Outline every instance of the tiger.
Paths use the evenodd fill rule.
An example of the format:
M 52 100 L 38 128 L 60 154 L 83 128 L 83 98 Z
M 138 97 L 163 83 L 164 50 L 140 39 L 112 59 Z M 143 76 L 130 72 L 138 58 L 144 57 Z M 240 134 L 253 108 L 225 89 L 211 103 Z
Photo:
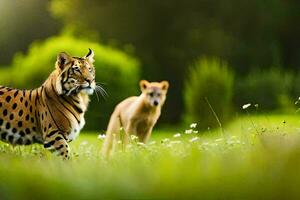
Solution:
M 69 159 L 70 156 L 68 143 L 75 139 L 79 134 L 85 123 L 84 115 L 87 110 L 89 102 L 89 96 L 94 93 L 96 85 L 95 78 L 94 53 L 90 48 L 88 54 L 83 57 L 73 57 L 64 52 L 58 54 L 55 64 L 55 68 L 48 78 L 44 82 L 40 87 L 30 90 L 23 90 L 0 86 L 0 139 L 5 142 L 14 145 L 29 145 L 35 143 L 43 144 L 44 148 L 56 153 L 64 159 Z

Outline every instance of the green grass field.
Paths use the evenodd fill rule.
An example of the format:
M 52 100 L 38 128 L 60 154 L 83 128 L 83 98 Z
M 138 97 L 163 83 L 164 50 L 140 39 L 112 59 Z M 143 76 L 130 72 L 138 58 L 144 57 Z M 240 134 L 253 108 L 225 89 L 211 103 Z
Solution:
M 78 139 L 71 144 L 72 155 L 70 160 L 64 161 L 48 152 L 40 145 L 13 147 L 4 143 L 0 143 L 0 199 L 63 199 L 67 198 L 78 199 L 113 199 L 117 198 L 126 199 L 297 199 L 300 195 L 300 116 L 294 115 L 241 116 L 223 129 L 225 131 L 217 130 L 197 133 L 196 128 L 176 129 L 172 131 L 163 129 L 154 132 L 148 145 L 143 145 L 133 141 L 128 148 L 116 152 L 113 158 L 108 161 L 103 159 L 100 154 L 103 139 L 98 139 L 96 134 L 81 133 Z

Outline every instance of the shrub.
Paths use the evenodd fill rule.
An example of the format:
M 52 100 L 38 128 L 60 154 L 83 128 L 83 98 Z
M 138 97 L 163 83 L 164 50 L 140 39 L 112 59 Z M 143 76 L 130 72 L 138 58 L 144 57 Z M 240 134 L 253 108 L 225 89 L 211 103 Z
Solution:
M 292 88 L 291 91 L 291 96 L 292 100 L 297 100 L 300 96 L 300 71 L 298 71 L 295 75 L 293 80 L 291 88 Z
M 216 58 L 203 58 L 196 61 L 190 68 L 189 72 L 188 77 L 185 82 L 184 93 L 184 99 L 186 111 L 185 116 L 185 120 L 189 123 L 193 122 L 197 122 L 199 127 L 203 129 L 208 127 L 213 128 L 218 126 L 217 121 L 209 105 L 206 100 L 210 103 L 214 111 L 217 115 L 221 122 L 226 122 L 230 116 L 234 75 L 232 71 L 228 68 L 227 63 Z
M 242 77 L 236 82 L 235 86 L 234 99 L 235 105 L 240 106 L 244 104 L 249 103 L 258 104 L 259 108 L 259 111 L 271 111 L 281 109 L 286 109 L 291 108 L 292 104 L 292 99 L 290 98 L 291 86 L 293 77 L 290 73 L 284 72 L 276 68 L 272 68 L 274 69 L 264 70 L 265 71 L 258 70 L 250 72 L 246 77 Z
M 97 130 L 106 128 L 109 117 L 112 112 L 115 105 L 125 97 L 136 94 L 138 86 L 139 74 L 139 64 L 137 60 L 120 51 L 92 42 L 82 39 L 78 39 L 68 35 L 62 35 L 64 36 L 53 37 L 41 42 L 37 42 L 32 45 L 26 55 L 21 54 L 17 54 L 14 59 L 10 73 L 0 73 L 3 76 L 10 74 L 11 79 L 0 77 L 0 80 L 5 80 L 0 84 L 7 84 L 14 87 L 23 88 L 32 88 L 40 86 L 54 68 L 55 61 L 58 53 L 62 51 L 67 51 L 70 55 L 79 56 L 84 56 L 88 52 L 88 48 L 92 48 L 95 53 L 96 81 L 106 84 L 104 86 L 109 96 L 105 102 L 102 97 L 98 103 L 97 98 L 93 94 L 88 112 L 86 114 L 86 128 Z

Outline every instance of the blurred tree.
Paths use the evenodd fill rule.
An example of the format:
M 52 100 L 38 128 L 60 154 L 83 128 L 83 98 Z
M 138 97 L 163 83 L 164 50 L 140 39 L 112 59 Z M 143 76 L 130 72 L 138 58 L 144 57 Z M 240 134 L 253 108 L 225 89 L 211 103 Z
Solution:
M 61 26 L 57 21 L 52 18 L 48 11 L 49 1 L 47 0 L 1 0 L 0 3 L 0 50 L 0 65 L 6 65 L 10 63 L 13 56 L 17 51 L 25 51 L 31 43 L 35 40 L 43 39 L 55 34 L 60 30 Z
M 186 67 L 201 55 L 216 56 L 228 61 L 229 65 L 236 69 L 240 74 L 248 72 L 254 66 L 264 67 L 275 66 L 282 66 L 295 67 L 300 66 L 300 46 L 298 37 L 300 17 L 299 12 L 299 1 L 295 0 L 226 0 L 163 0 L 141 0 L 52 0 L 51 10 L 54 15 L 63 21 L 66 26 L 71 26 L 76 34 L 86 35 L 102 42 L 122 46 L 120 45 L 132 44 L 143 63 L 143 77 L 152 80 L 168 79 L 172 83 L 166 107 L 170 123 L 179 119 L 183 108 L 182 97 L 182 85 L 186 72 Z

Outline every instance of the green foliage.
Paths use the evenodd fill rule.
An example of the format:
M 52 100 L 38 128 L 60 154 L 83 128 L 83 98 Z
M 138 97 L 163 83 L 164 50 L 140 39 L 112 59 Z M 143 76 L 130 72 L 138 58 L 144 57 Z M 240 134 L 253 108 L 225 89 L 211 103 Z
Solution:
M 186 80 L 184 92 L 184 98 L 186 109 L 186 113 L 185 120 L 190 123 L 193 122 L 198 122 L 200 128 L 213 128 L 218 126 L 217 120 L 212 111 L 209 105 L 210 104 L 217 115 L 219 119 L 222 123 L 226 121 L 230 116 L 234 77 L 233 72 L 228 68 L 227 64 L 219 59 L 215 58 L 203 58 L 198 60 L 192 65 Z
M 101 96 L 99 102 L 94 93 L 86 117 L 86 127 L 89 129 L 105 129 L 110 115 L 113 110 L 115 105 L 124 98 L 130 95 L 135 95 L 137 92 L 139 76 L 139 64 L 137 60 L 120 51 L 86 40 L 77 38 L 67 35 L 62 35 L 64 36 L 53 37 L 41 42 L 37 42 L 32 45 L 26 55 L 18 54 L 15 58 L 12 65 L 11 71 L 4 73 L 0 73 L 0 80 L 5 80 L 0 84 L 4 84 L 20 88 L 32 88 L 40 86 L 54 69 L 57 54 L 62 51 L 67 51 L 70 55 L 82 57 L 88 52 L 88 48 L 94 49 L 95 55 L 96 81 L 102 83 L 109 96 L 105 102 Z
M 300 1 L 294 0 L 270 0 L 266 1 L 258 0 L 169 0 L 160 1 L 148 0 L 143 1 L 139 0 L 88 0 L 52 0 L 50 5 L 52 14 L 63 22 L 66 27 L 72 26 L 77 35 L 89 35 L 92 30 L 102 42 L 123 46 L 129 44 L 134 46 L 136 53 L 143 63 L 143 77 L 150 79 L 168 79 L 172 84 L 172 89 L 177 92 L 169 92 L 169 102 L 164 109 L 169 114 L 166 119 L 170 122 L 179 121 L 183 110 L 182 89 L 186 71 L 186 66 L 198 56 L 206 55 L 220 57 L 227 61 L 237 74 L 244 74 L 250 71 L 253 66 L 261 66 L 265 68 L 272 66 L 300 66 L 298 35 L 300 27 L 295 25 L 300 21 L 299 11 L 300 7 Z M 81 12 L 85 9 L 89 12 Z
M 300 96 L 300 71 L 296 72 L 298 73 L 295 73 L 292 85 L 291 94 L 291 99 L 293 100 L 297 100 Z
M 268 70 L 257 70 L 250 73 L 245 77 L 240 78 L 240 80 L 236 82 L 235 86 L 234 99 L 235 105 L 240 107 L 247 103 L 258 104 L 259 107 L 258 111 L 269 111 L 281 109 L 286 109 L 292 106 L 292 102 L 290 96 L 293 78 L 292 74 L 282 71 L 276 68 Z
M 298 132 L 299 116 L 291 115 L 267 116 L 252 116 L 240 118 L 227 127 L 224 137 L 220 136 L 219 131 L 212 131 L 207 134 L 192 133 L 184 135 L 184 130 L 175 130 L 181 133 L 180 137 L 160 131 L 154 133 L 149 144 L 143 146 L 131 140 L 131 146 L 115 154 L 113 158 L 109 160 L 103 159 L 99 153 L 102 146 L 102 139 L 97 140 L 95 135 L 89 134 L 81 134 L 78 139 L 70 143 L 72 156 L 70 160 L 64 161 L 51 154 L 40 145 L 14 147 L 0 142 L 0 198 L 4 200 L 23 199 L 21 200 L 78 199 L 183 199 L 252 199 L 298 199 L 300 192 L 300 175 L 299 171 L 300 165 L 300 140 Z

